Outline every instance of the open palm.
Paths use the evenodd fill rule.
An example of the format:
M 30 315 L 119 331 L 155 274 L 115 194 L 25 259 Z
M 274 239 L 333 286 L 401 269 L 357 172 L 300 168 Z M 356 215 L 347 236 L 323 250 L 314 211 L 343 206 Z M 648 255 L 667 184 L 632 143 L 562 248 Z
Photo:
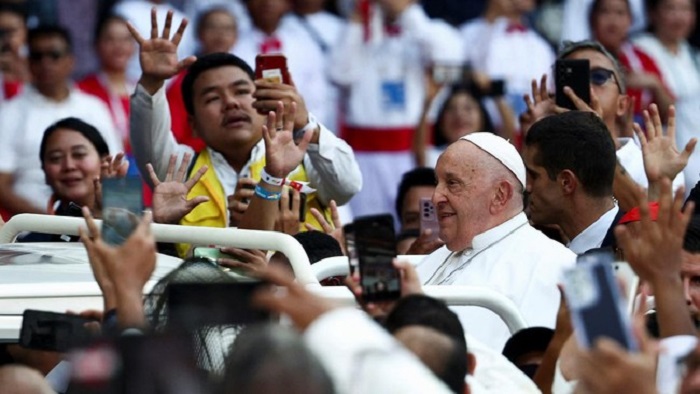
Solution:
M 204 174 L 208 170 L 207 166 L 202 167 L 188 180 L 186 180 L 187 172 L 191 158 L 190 154 L 186 153 L 176 174 L 174 175 L 177 158 L 176 154 L 171 156 L 167 171 L 165 180 L 161 182 L 158 178 L 151 164 L 147 165 L 150 177 L 154 185 L 153 196 L 152 200 L 154 220 L 159 223 L 166 223 L 173 224 L 178 222 L 200 204 L 209 200 L 207 196 L 198 196 L 188 200 L 187 197 L 188 193 Z

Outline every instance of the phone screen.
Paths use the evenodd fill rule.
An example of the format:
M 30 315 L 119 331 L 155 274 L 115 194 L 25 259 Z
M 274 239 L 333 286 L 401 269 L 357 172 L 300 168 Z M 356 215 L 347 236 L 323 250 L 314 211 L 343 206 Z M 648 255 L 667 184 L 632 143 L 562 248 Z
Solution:
M 249 324 L 269 320 L 269 312 L 255 308 L 251 304 L 251 297 L 258 288 L 268 285 L 264 282 L 250 282 L 220 283 L 174 283 L 168 286 L 167 293 L 168 325 L 176 329 L 193 330 L 201 327 L 210 326 Z
M 585 348 L 591 347 L 598 338 L 605 337 L 612 339 L 628 350 L 636 350 L 637 346 L 631 331 L 629 317 L 624 313 L 625 308 L 613 271 L 613 254 L 604 252 L 597 252 L 579 256 L 576 266 L 564 273 L 564 289 L 578 343 Z
M 94 320 L 79 316 L 45 311 L 31 310 L 24 310 L 22 325 L 19 344 L 24 348 L 51 351 L 64 352 L 76 347 L 83 346 L 89 343 L 93 337 L 89 330 L 85 328 L 85 324 Z
M 571 88 L 577 96 L 590 105 L 590 61 L 586 59 L 556 60 L 555 67 L 556 103 L 558 106 L 572 110 L 577 109 L 573 102 L 564 92 L 564 87 L 567 86 Z
M 355 237 L 355 246 L 357 250 L 360 272 L 360 279 L 363 297 L 366 301 L 375 301 L 399 299 L 401 290 L 399 273 L 393 264 L 393 260 L 396 256 L 396 237 L 394 231 L 394 224 L 392 215 L 385 214 L 358 218 L 353 222 Z
M 140 177 L 129 176 L 124 178 L 110 178 L 102 180 L 102 236 L 105 242 L 112 245 L 122 245 L 138 226 L 143 211 L 142 182 Z

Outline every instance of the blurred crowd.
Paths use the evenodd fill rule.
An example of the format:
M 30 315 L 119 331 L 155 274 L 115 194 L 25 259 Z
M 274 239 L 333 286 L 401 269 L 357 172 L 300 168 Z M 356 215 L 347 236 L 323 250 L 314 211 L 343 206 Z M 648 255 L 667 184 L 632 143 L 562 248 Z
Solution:
M 238 270 L 288 291 L 258 291 L 252 299 L 257 308 L 288 316 L 287 324 L 250 327 L 236 333 L 234 342 L 219 338 L 202 346 L 209 364 L 188 368 L 170 360 L 166 365 L 182 373 L 150 376 L 162 392 L 342 392 L 700 393 L 697 328 L 700 317 L 700 215 L 693 212 L 700 195 L 700 154 L 695 151 L 700 123 L 700 64 L 696 0 L 31 0 L 0 0 L 0 165 L 0 212 L 5 220 L 22 213 L 85 217 L 86 227 L 79 236 L 23 233 L 23 242 L 83 242 L 105 301 L 99 330 L 150 338 L 149 346 L 180 350 L 180 343 L 158 337 L 160 306 L 144 305 L 144 286 L 154 271 L 156 251 L 186 260 L 161 286 L 176 282 L 177 272 Z M 359 276 L 325 278 L 323 285 L 347 285 L 362 309 L 340 308 L 294 281 L 294 270 L 284 255 L 218 246 L 213 266 L 197 255 L 197 244 L 156 244 L 150 223 L 275 231 L 296 237 L 312 261 L 349 254 L 343 226 L 358 218 L 387 213 L 392 214 L 398 255 L 425 255 L 417 265 L 395 261 L 401 284 L 401 299 L 374 303 L 363 292 Z M 635 279 L 619 292 L 630 298 L 629 347 L 605 338 L 585 345 L 579 320 L 570 318 L 561 286 L 563 275 L 591 254 L 624 262 Z M 88 363 L 75 358 L 38 363 L 27 350 L 7 345 L 2 352 L 3 363 L 27 364 L 46 375 L 16 365 L 0 367 L 0 392 L 98 392 L 80 372 Z M 527 327 L 514 335 L 495 313 L 479 307 L 452 307 L 423 293 L 423 286 L 483 286 L 508 298 L 522 316 Z M 135 211 L 149 208 L 137 228 L 116 246 L 93 219 L 116 220 L 115 205 Z M 260 67 L 263 59 L 275 59 L 282 72 L 272 79 Z M 146 377 L 122 380 L 128 392 L 155 392 L 135 384 Z M 577 64 L 585 64 L 583 79 L 562 80 Z M 211 367 L 211 352 L 225 352 L 218 367 Z M 133 190 L 115 180 L 134 179 Z M 19 383 L 37 386 L 7 391 Z M 139 195 L 135 210 L 128 194 Z M 615 325 L 601 316 L 598 325 Z

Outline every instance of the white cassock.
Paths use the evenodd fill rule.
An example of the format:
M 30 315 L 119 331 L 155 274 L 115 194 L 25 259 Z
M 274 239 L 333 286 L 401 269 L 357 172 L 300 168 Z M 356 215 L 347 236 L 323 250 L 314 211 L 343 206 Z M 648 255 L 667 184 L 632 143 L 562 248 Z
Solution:
M 523 212 L 502 224 L 474 237 L 471 249 L 452 253 L 444 246 L 426 257 L 416 268 L 423 285 L 450 285 L 483 286 L 499 292 L 512 300 L 520 311 L 528 326 L 541 326 L 554 328 L 560 297 L 557 287 L 563 271 L 575 265 L 576 255 L 563 245 L 550 239 L 530 225 Z M 466 332 L 493 349 L 501 351 L 510 334 L 505 323 L 494 313 L 481 307 L 455 307 L 454 311 L 458 314 Z

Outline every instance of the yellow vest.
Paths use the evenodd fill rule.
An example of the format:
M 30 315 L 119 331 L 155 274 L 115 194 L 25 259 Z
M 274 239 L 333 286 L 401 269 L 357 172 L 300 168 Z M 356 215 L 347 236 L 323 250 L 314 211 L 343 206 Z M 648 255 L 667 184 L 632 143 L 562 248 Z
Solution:
M 213 164 L 208 150 L 204 149 L 197 157 L 190 171 L 188 177 L 196 173 L 201 167 L 206 165 L 209 169 L 192 188 L 186 198 L 191 199 L 197 196 L 208 196 L 210 200 L 201 204 L 180 220 L 180 225 L 191 226 L 220 227 L 226 227 L 228 222 L 227 197 L 221 184 L 213 168 Z M 328 222 L 332 223 L 330 209 L 322 204 L 318 198 L 317 193 L 311 193 L 306 196 L 305 218 L 306 222 L 321 230 L 321 225 L 310 212 L 310 208 L 315 208 L 322 212 Z M 265 164 L 265 159 L 264 155 L 259 159 L 253 162 L 250 167 L 252 180 L 260 181 L 262 170 Z M 308 176 L 302 163 L 287 177 L 292 180 L 308 182 Z M 177 244 L 176 247 L 179 255 L 184 258 L 190 248 L 190 244 Z M 300 222 L 300 231 L 306 231 L 304 224 Z

